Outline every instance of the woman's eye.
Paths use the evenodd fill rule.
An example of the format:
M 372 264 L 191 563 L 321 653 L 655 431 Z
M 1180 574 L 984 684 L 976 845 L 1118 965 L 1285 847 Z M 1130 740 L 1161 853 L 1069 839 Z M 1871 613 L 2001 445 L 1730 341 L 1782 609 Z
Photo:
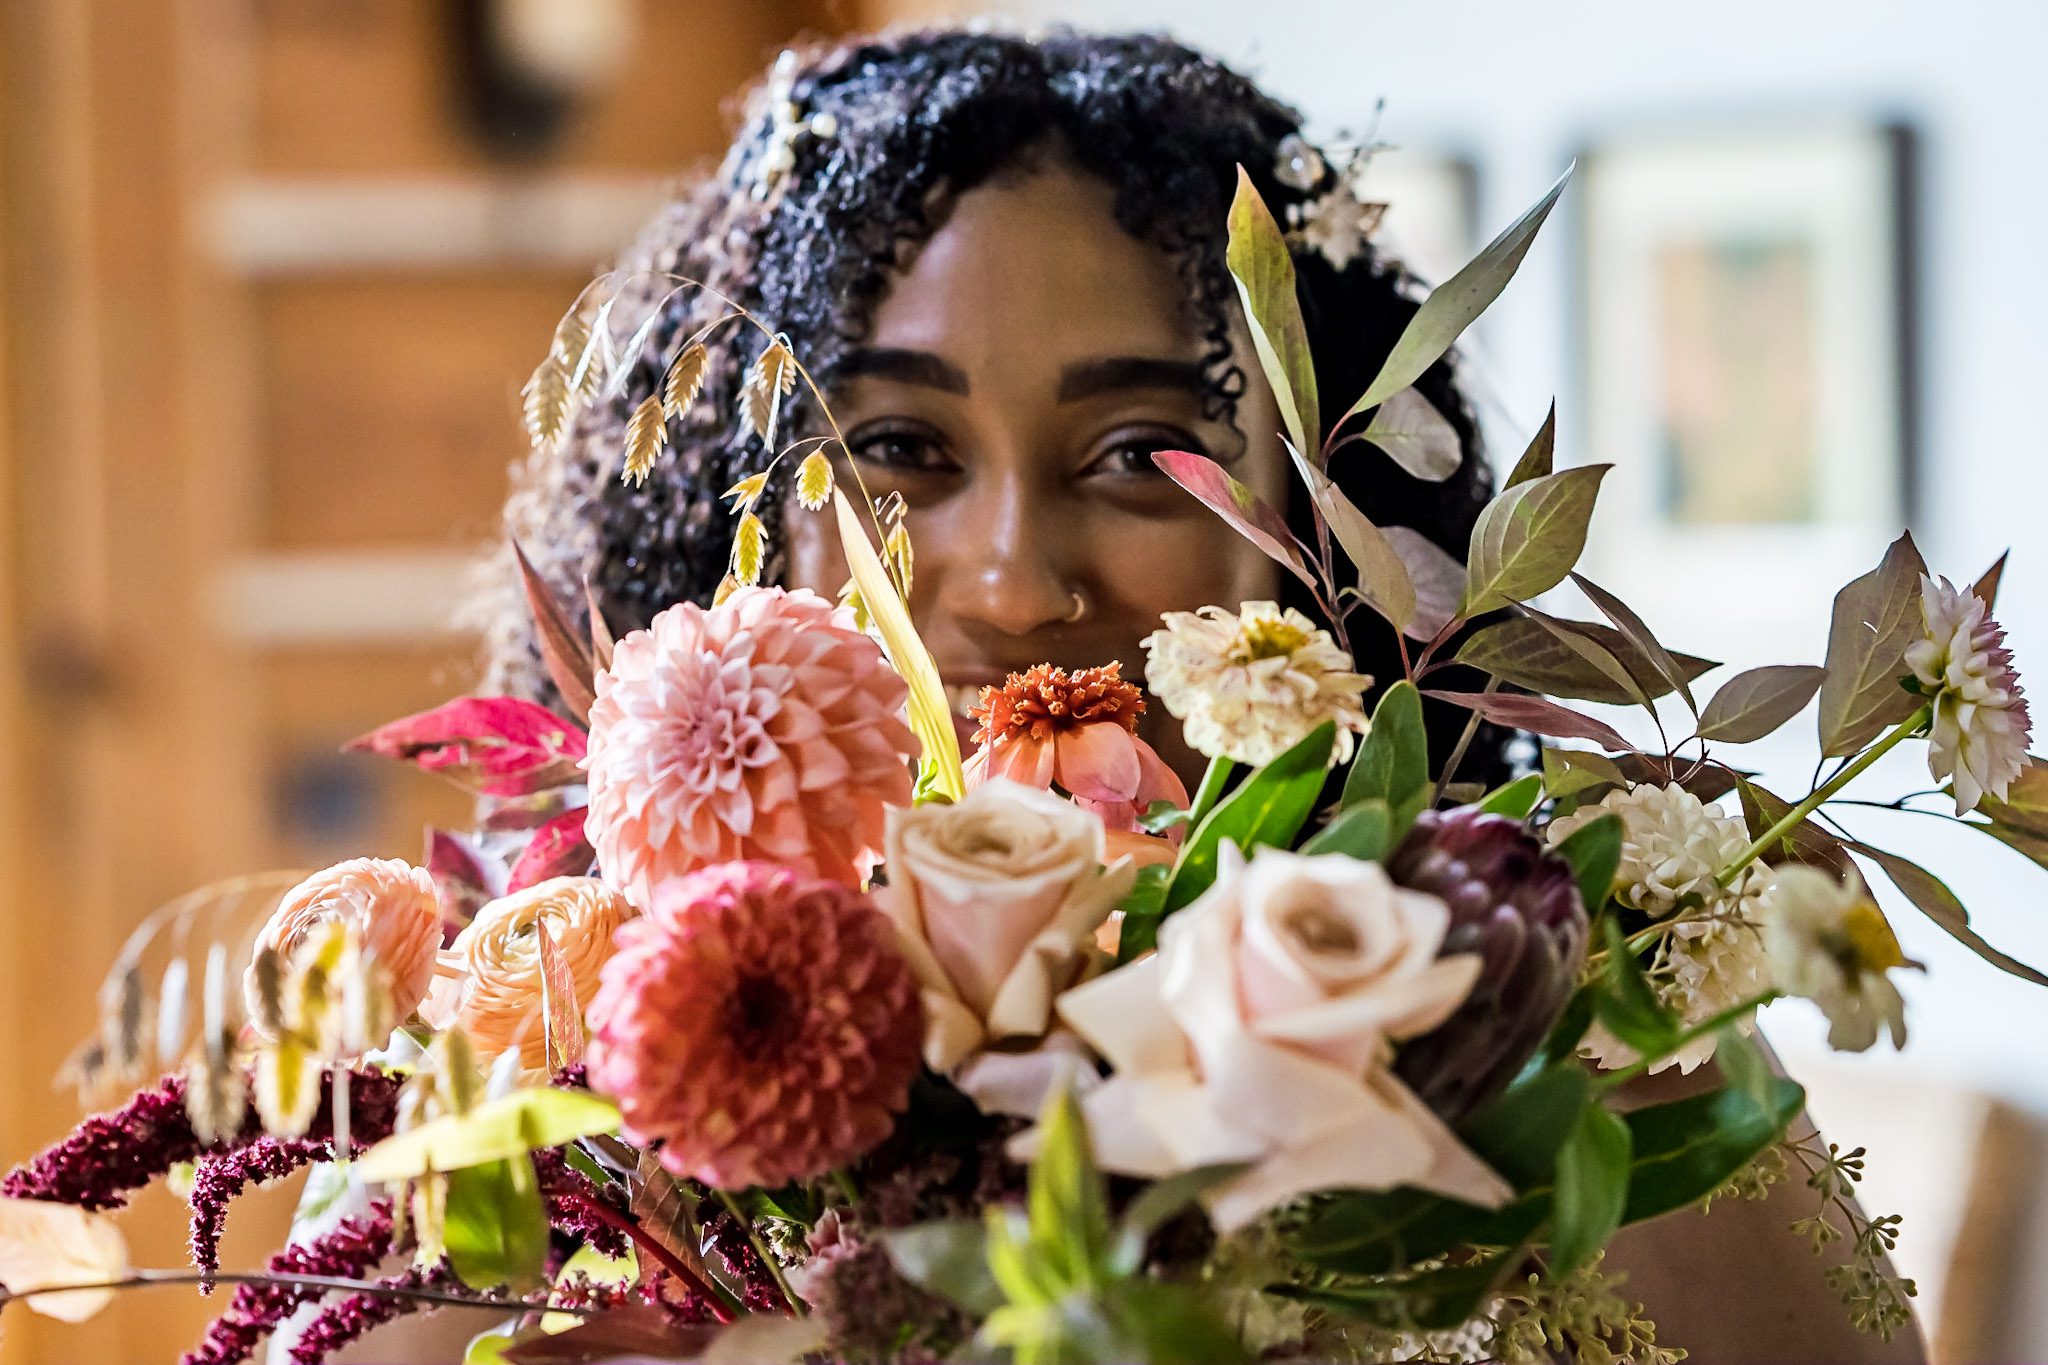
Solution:
M 851 433 L 847 441 L 848 449 L 855 458 L 875 466 L 901 472 L 946 472 L 958 467 L 947 452 L 943 442 L 935 433 L 907 428 L 885 428 Z
M 1203 453 L 1203 445 L 1189 433 L 1161 431 L 1120 435 L 1105 442 L 1083 470 L 1084 475 L 1123 478 L 1164 478 L 1152 458 L 1156 453 L 1169 450 L 1182 450 Z

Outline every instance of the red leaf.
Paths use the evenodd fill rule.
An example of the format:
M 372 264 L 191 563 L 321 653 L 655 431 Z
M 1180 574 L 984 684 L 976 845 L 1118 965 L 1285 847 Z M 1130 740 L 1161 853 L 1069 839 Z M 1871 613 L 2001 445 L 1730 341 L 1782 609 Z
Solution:
M 510 894 L 554 877 L 580 875 L 588 871 L 596 855 L 585 834 L 586 808 L 579 807 L 551 818 L 537 828 L 511 871 L 506 890 Z
M 479 907 L 504 892 L 502 867 L 494 860 L 482 857 L 472 840 L 440 829 L 429 828 L 424 866 L 435 883 L 444 923 L 458 929 L 469 922 Z
M 1588 739 L 1611 751 L 1623 752 L 1633 750 L 1634 746 L 1617 732 L 1602 722 L 1538 697 L 1510 694 L 1425 690 L 1422 695 L 1477 711 L 1488 720 L 1513 728 L 1555 737 Z
M 444 775 L 487 796 L 517 796 L 577 782 L 581 775 L 576 763 L 585 755 L 586 738 L 582 730 L 535 703 L 512 697 L 464 697 L 384 726 L 350 742 L 345 748 L 399 759 Z
M 543 917 L 536 917 L 534 924 L 541 975 L 546 1055 L 549 1071 L 556 1074 L 583 1061 L 587 1043 L 581 1005 L 577 999 L 574 978 Z
M 1305 565 L 1293 536 L 1279 513 L 1210 458 L 1186 451 L 1158 451 L 1151 456 L 1157 467 L 1222 518 L 1238 532 L 1312 588 L 1316 586 Z

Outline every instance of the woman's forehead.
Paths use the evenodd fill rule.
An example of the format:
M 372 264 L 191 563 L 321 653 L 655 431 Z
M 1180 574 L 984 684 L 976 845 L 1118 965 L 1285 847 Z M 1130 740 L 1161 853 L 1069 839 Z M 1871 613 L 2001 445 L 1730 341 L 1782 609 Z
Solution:
M 1175 259 L 1161 247 L 1133 236 L 1116 221 L 1113 188 L 1094 176 L 1057 161 L 975 187 L 953 202 L 942 223 L 893 281 L 870 323 L 873 345 L 941 351 L 971 364 L 979 357 L 1013 356 L 1022 347 L 1064 354 L 1194 356 L 1202 349 Z

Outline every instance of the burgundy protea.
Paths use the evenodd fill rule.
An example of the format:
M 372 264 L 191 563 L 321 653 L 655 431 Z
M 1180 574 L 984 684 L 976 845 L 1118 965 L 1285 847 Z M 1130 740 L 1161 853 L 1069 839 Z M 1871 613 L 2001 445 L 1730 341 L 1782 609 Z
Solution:
M 1573 870 L 1518 821 L 1469 808 L 1422 813 L 1386 865 L 1399 885 L 1436 895 L 1448 905 L 1453 919 L 1441 953 L 1478 953 L 1484 962 L 1470 996 L 1444 1024 L 1402 1046 L 1394 1069 L 1428 1105 L 1451 1121 L 1470 1113 L 1498 1094 L 1553 1027 L 1573 988 L 1584 959 L 1589 924 Z

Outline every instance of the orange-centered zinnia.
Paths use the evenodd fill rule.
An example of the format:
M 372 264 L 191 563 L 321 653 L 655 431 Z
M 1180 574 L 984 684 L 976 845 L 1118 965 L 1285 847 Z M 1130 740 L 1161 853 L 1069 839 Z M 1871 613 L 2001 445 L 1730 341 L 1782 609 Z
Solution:
M 974 738 L 980 747 L 968 764 L 969 783 L 1003 776 L 1036 788 L 1059 787 L 1098 813 L 1111 830 L 1129 830 L 1154 800 L 1187 804 L 1186 789 L 1135 731 L 1146 706 L 1141 690 L 1120 676 L 1120 663 L 1071 671 L 1044 663 L 1010 675 L 1002 686 L 985 688 L 971 715 L 981 724 Z

